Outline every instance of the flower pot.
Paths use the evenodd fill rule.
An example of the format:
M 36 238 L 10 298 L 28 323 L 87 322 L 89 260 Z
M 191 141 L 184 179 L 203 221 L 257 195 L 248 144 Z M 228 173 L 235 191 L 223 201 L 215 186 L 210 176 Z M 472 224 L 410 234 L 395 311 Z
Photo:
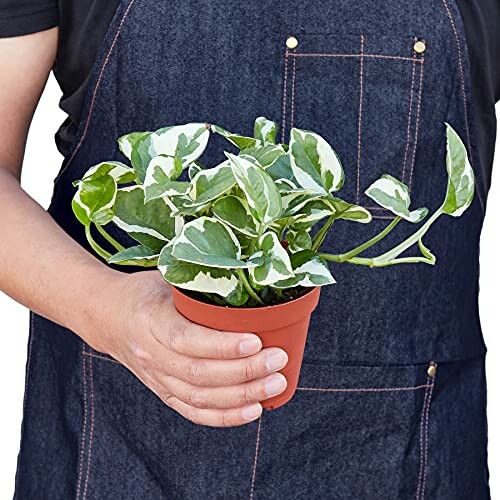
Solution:
M 264 348 L 271 347 L 279 347 L 287 352 L 289 360 L 287 366 L 279 371 L 286 377 L 288 385 L 284 393 L 262 402 L 263 407 L 267 410 L 275 409 L 287 403 L 293 396 L 297 387 L 308 330 L 311 315 L 318 303 L 320 294 L 320 288 L 315 288 L 299 298 L 284 304 L 259 308 L 232 308 L 213 305 L 198 301 L 186 295 L 179 289 L 172 287 L 174 302 L 178 311 L 190 321 L 212 329 L 244 333 L 253 333 L 259 336 Z

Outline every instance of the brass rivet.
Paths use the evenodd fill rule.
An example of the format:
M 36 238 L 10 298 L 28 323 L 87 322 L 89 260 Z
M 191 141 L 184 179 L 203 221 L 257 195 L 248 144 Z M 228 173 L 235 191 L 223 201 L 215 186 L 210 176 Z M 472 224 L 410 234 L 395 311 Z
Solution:
M 418 54 L 421 54 L 425 52 L 426 50 L 426 45 L 424 41 L 423 41 L 420 40 L 415 42 L 413 47 L 414 51 Z
M 427 372 L 428 376 L 432 378 L 435 377 L 437 369 L 435 365 L 433 364 L 429 366 Z
M 297 47 L 299 43 L 296 37 L 292 36 L 291 36 L 287 39 L 286 44 L 287 48 L 292 49 L 298 48 Z

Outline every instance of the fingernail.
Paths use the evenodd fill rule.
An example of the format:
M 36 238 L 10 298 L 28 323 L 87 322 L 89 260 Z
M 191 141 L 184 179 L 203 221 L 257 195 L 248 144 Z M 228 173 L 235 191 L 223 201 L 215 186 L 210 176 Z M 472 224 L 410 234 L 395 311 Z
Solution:
M 262 346 L 260 339 L 253 335 L 240 342 L 239 347 L 240 353 L 245 356 L 253 355 L 259 352 Z
M 265 382 L 265 391 L 268 397 L 276 396 L 282 393 L 286 388 L 287 382 L 284 376 L 280 374 L 275 374 L 267 378 Z
M 281 369 L 285 367 L 288 361 L 288 357 L 285 351 L 279 350 L 275 350 L 267 355 L 266 362 L 266 367 L 268 371 L 273 372 Z
M 260 416 L 262 412 L 262 407 L 259 403 L 255 405 L 247 406 L 242 409 L 242 415 L 245 420 L 250 421 L 254 420 Z

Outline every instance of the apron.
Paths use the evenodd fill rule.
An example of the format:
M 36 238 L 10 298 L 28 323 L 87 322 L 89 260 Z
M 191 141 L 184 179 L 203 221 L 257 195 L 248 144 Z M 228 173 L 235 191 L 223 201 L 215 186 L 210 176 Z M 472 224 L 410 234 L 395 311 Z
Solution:
M 483 179 L 477 148 L 465 31 L 454 0 L 357 0 L 262 0 L 258 2 L 201 0 L 126 0 L 121 3 L 107 33 L 95 65 L 77 139 L 57 179 L 50 214 L 75 240 L 87 247 L 83 229 L 71 213 L 72 183 L 94 164 L 104 160 L 123 160 L 115 139 L 131 131 L 154 130 L 166 125 L 205 121 L 250 136 L 255 118 L 262 115 L 279 122 L 286 142 L 291 127 L 315 130 L 330 142 L 343 160 L 347 182 L 340 196 L 371 209 L 375 220 L 368 227 L 340 221 L 324 244 L 328 252 L 351 249 L 379 232 L 393 218 L 390 212 L 374 207 L 363 191 L 384 172 L 408 182 L 415 205 L 437 209 L 446 193 L 445 122 L 450 123 L 465 141 L 478 179 L 474 203 L 460 220 L 442 216 L 424 241 L 438 256 L 437 266 L 395 266 L 383 270 L 337 264 L 331 267 L 338 284 L 323 289 L 320 304 L 312 319 L 298 391 L 293 400 L 281 409 L 265 413 L 260 420 L 238 428 L 215 429 L 194 425 L 167 407 L 118 362 L 86 345 L 74 333 L 32 314 L 23 432 L 15 498 L 19 500 L 196 499 L 416 499 L 480 500 L 489 498 L 487 461 L 485 351 L 478 314 L 479 242 L 488 187 Z M 201 162 L 212 167 L 220 162 L 229 144 L 214 136 Z M 415 226 L 402 224 L 379 246 L 380 251 L 401 241 Z M 300 42 L 293 50 L 285 46 L 290 34 Z M 118 228 L 111 235 L 125 241 Z

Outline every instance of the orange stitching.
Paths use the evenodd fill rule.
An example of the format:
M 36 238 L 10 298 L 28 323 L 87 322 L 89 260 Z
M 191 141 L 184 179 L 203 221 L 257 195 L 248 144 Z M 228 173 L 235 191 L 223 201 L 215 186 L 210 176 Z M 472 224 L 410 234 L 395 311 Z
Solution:
M 285 55 L 284 78 L 283 94 L 282 115 L 282 143 L 284 144 L 286 139 L 285 135 L 286 123 L 287 99 L 288 74 L 288 60 L 289 52 L 285 50 Z
M 415 84 L 416 66 L 416 62 L 417 58 L 415 52 L 413 57 L 414 61 L 412 65 L 412 74 L 410 95 L 410 99 L 408 116 L 407 133 L 407 139 L 404 157 L 403 167 L 402 174 L 402 179 L 403 183 L 406 174 L 406 170 L 409 148 L 411 133 L 411 122 L 413 107 L 414 88 Z M 417 40 L 415 37 L 415 41 Z
M 94 403 L 94 395 L 93 372 L 93 366 L 92 357 L 90 357 L 89 369 L 91 397 L 90 398 L 91 421 L 90 430 L 89 443 L 89 447 L 87 459 L 87 470 L 86 474 L 84 490 L 83 495 L 83 500 L 86 500 L 89 483 L 91 464 L 92 449 L 94 429 L 95 418 Z
M 359 104 L 358 125 L 358 141 L 357 164 L 357 194 L 356 196 L 357 202 L 359 205 L 360 191 L 360 179 L 361 157 L 361 140 L 362 124 L 363 102 L 364 78 L 364 50 L 365 40 L 364 35 L 361 35 L 361 47 L 360 70 L 360 100 Z
M 427 384 L 411 387 L 387 388 L 356 388 L 352 389 L 346 388 L 347 389 L 339 388 L 318 388 L 298 387 L 297 390 L 302 391 L 322 392 L 341 393 L 369 393 L 373 392 L 377 393 L 388 392 L 402 392 L 413 391 L 430 388 L 432 384 Z
M 376 58 L 381 59 L 400 60 L 413 62 L 415 58 L 411 57 L 396 56 L 377 54 L 340 54 L 318 53 L 294 53 L 289 55 L 293 57 L 316 57 L 339 58 Z M 423 62 L 419 59 L 417 59 L 418 62 Z
M 250 496 L 250 500 L 253 500 L 255 482 L 257 467 L 259 450 L 262 419 L 262 414 L 259 418 L 258 428 L 257 431 L 255 451 L 254 460 L 253 470 L 251 483 Z
M 425 57 L 422 57 L 422 63 L 420 72 L 419 91 L 417 110 L 415 130 L 414 145 L 412 158 L 412 162 L 410 172 L 410 176 L 408 185 L 410 192 L 412 187 L 413 175 L 416 157 L 418 142 L 420 125 L 421 109 L 423 89 L 424 65 Z
M 111 358 L 95 354 L 88 352 L 83 353 L 87 356 L 94 358 L 99 359 L 110 362 L 120 365 L 122 365 L 121 363 Z
M 472 153 L 471 136 L 469 126 L 466 91 L 465 90 L 465 75 L 462 60 L 462 50 L 459 36 L 456 27 L 453 16 L 448 5 L 447 0 L 442 0 L 444 6 L 447 12 L 453 30 L 457 48 L 459 67 L 459 71 L 461 86 L 464 108 L 464 115 L 468 147 L 471 163 L 472 165 Z M 475 186 L 483 214 L 484 214 L 485 210 L 484 202 L 476 181 Z
M 87 393 L 86 370 L 86 360 L 85 356 L 86 352 L 85 347 L 85 343 L 82 346 L 82 353 L 83 391 L 83 396 L 84 414 L 82 432 L 80 447 L 79 466 L 79 474 L 77 484 L 76 499 L 78 500 L 80 498 L 81 488 L 81 484 L 83 473 L 83 463 L 85 450 L 85 446 L 87 423 Z
M 295 93 L 296 71 L 296 63 L 297 59 L 295 58 L 293 59 L 292 80 L 292 85 L 291 106 L 291 113 L 290 128 L 292 129 L 294 126 L 295 104 Z
M 93 92 L 86 122 L 82 135 L 79 141 L 64 168 L 57 177 L 56 181 L 60 178 L 63 173 L 67 170 L 81 147 L 86 137 L 89 128 L 90 122 L 92 116 L 98 90 L 100 86 L 106 68 L 109 62 L 110 58 L 127 17 L 135 0 L 130 0 L 121 20 L 118 28 L 102 66 L 95 86 Z
M 419 500 L 420 492 L 421 491 L 422 477 L 424 470 L 424 430 L 425 416 L 427 405 L 428 398 L 429 394 L 430 384 L 425 392 L 421 415 L 420 424 L 420 437 L 419 441 L 420 445 L 420 459 L 419 476 L 418 480 L 417 487 L 416 499 Z M 427 381 L 429 385 L 430 381 L 431 383 L 430 377 L 428 377 Z
M 372 215 L 372 219 L 388 220 L 392 220 L 396 217 L 394 215 L 390 216 L 382 216 Z

